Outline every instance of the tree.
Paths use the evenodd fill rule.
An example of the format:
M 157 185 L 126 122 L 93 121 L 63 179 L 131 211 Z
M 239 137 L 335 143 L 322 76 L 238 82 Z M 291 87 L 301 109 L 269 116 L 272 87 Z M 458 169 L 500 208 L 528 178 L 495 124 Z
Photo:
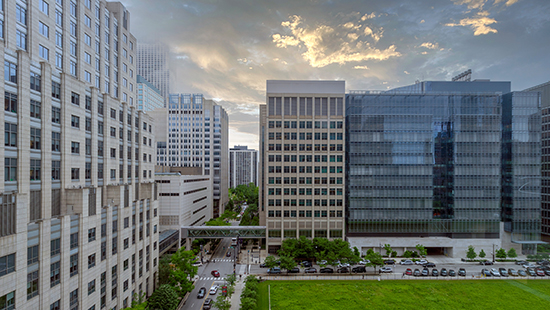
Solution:
M 254 298 L 244 297 L 246 298 L 241 298 L 241 305 L 240 310 L 255 310 L 257 307 L 256 299 Z
M 495 255 L 496 257 L 502 259 L 506 259 L 507 255 L 506 251 L 502 248 L 498 249 Z
M 368 253 L 366 257 L 370 262 L 366 264 L 369 266 L 374 267 L 374 271 L 376 271 L 376 267 L 379 266 L 384 266 L 384 261 L 382 256 L 380 253 L 372 251 L 373 252 Z
M 391 248 L 390 244 L 384 244 L 384 248 L 386 252 L 386 256 L 390 257 L 392 252 L 392 248 Z
M 418 244 L 415 246 L 417 250 L 419 255 L 422 257 L 426 257 L 427 255 L 427 249 L 423 246 L 424 245 Z
M 170 282 L 170 275 L 171 269 L 170 262 L 170 258 L 169 254 L 164 256 L 163 255 L 159 262 L 158 281 L 158 285 L 160 286 L 164 284 L 169 284 Z
M 360 255 L 361 257 L 360 252 L 357 247 L 354 246 L 353 248 L 353 252 L 355 256 L 360 257 Z
M 171 265 L 172 269 L 169 280 L 171 286 L 172 285 L 180 297 L 183 298 L 187 292 L 192 291 L 194 287 L 192 279 L 197 273 L 198 267 L 192 266 L 195 259 L 195 254 L 191 251 L 185 251 L 185 248 L 180 248 L 176 253 L 171 256 Z
M 512 248 L 508 251 L 507 256 L 510 258 L 516 258 L 517 256 L 516 250 L 513 248 Z
M 226 222 L 223 217 L 217 217 L 219 218 L 211 219 L 204 224 L 207 226 L 230 226 L 231 224 Z
M 151 310 L 171 310 L 175 309 L 178 305 L 179 301 L 178 295 L 175 289 L 171 286 L 165 283 L 155 290 L 151 296 L 148 300 L 146 309 Z
M 468 249 L 466 255 L 468 259 L 472 259 L 471 260 L 476 258 L 477 256 L 476 251 L 475 253 L 475 248 L 471 245 L 467 247 L 469 248 Z
M 486 256 L 486 254 L 483 249 L 482 249 L 479 254 L 480 259 L 481 258 L 485 258 Z
M 270 255 L 269 256 L 268 255 L 264 261 L 265 266 L 268 268 L 272 268 L 276 266 L 277 266 L 277 260 L 274 256 Z
M 235 284 L 236 280 L 236 275 L 234 274 L 229 274 L 229 275 L 225 277 L 225 281 L 229 283 L 230 286 L 233 286 Z
M 287 272 L 294 268 L 297 264 L 293 258 L 289 256 L 281 256 L 280 259 L 280 264 L 281 268 L 287 270 Z
M 212 304 L 216 309 L 223 310 L 230 310 L 231 306 L 229 299 L 225 298 L 225 296 L 221 295 L 218 295 L 216 299 Z

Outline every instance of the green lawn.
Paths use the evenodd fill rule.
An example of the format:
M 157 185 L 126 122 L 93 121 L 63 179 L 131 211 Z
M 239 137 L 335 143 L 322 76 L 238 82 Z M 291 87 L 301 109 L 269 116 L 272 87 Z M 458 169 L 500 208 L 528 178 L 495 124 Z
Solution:
M 503 309 L 518 309 L 523 310 L 550 309 L 550 281 L 544 280 L 456 280 L 452 281 L 434 280 L 416 280 L 356 281 L 339 281 L 335 280 L 321 281 L 266 281 L 259 285 L 258 310 L 268 310 L 268 285 L 271 288 L 271 310 L 317 309 L 321 310 L 360 309 L 480 309 L 486 310 Z

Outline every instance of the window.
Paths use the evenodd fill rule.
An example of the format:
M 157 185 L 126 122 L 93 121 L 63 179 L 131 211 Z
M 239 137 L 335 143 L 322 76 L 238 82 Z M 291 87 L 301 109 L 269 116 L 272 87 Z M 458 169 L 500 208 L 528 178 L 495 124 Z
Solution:
M 96 255 L 95 253 L 88 256 L 88 269 L 95 267 L 96 263 Z
M 50 306 L 50 310 L 58 310 L 62 309 L 60 307 L 60 300 L 57 300 L 57 301 L 51 304 Z M 62 0 L 57 0 L 60 1 Z
M 30 115 L 31 117 L 40 119 L 41 117 L 41 103 L 37 101 L 31 99 L 30 102 Z
M 16 43 L 17 47 L 22 48 L 20 49 L 26 50 L 27 46 L 27 39 L 26 34 L 19 30 L 16 30 Z
M 99 102 L 98 100 L 98 113 L 99 115 L 103 115 L 104 109 L 103 102 Z
M 71 118 L 71 126 L 74 128 L 79 128 L 79 122 L 80 118 L 78 116 L 72 115 Z
M 71 168 L 71 180 L 79 180 L 79 168 Z
M 38 74 L 31 72 L 30 77 L 30 88 L 33 90 L 40 92 L 41 90 L 41 76 Z
M 4 309 L 8 310 L 12 310 L 15 309 L 15 291 L 13 291 L 9 293 L 0 297 L 0 309 L 4 310 Z
M 60 261 L 53 263 L 50 266 L 50 287 L 53 287 L 59 284 L 60 284 Z
M 45 24 L 41 22 L 39 22 L 39 30 L 40 34 L 41 34 L 47 38 L 49 38 L 49 27 Z
M 103 163 L 98 163 L 98 179 L 102 180 L 104 176 L 103 175 L 104 171 L 103 173 Z
M 50 255 L 53 256 L 54 256 L 60 253 L 61 244 L 61 240 L 62 239 L 59 238 L 51 240 L 51 251 Z
M 70 256 L 70 277 L 71 277 L 78 274 L 78 253 Z
M 110 171 L 110 175 L 111 179 L 116 179 L 116 169 L 111 169 Z
M 87 138 L 86 137 L 85 144 L 85 155 L 91 155 L 92 151 L 92 143 L 91 139 Z
M 62 33 L 56 31 L 56 46 L 61 47 L 62 49 L 63 45 L 63 37 Z
M 49 5 L 46 1 L 42 0 L 40 2 L 40 9 L 44 14 L 49 15 Z
M 63 27 L 63 15 L 60 11 L 56 10 L 56 24 L 61 27 Z
M 88 284 L 88 295 L 93 294 L 91 293 L 95 292 L 96 283 L 95 285 L 95 283 L 95 279 L 91 281 Z M 95 254 L 94 255 L 95 257 Z
M 70 71 L 72 75 L 76 76 L 77 74 L 77 66 L 76 62 L 72 61 L 70 63 Z
M 30 180 L 33 181 L 41 180 L 41 172 L 40 168 L 41 166 L 41 160 L 37 160 L 31 159 L 30 168 Z
M 84 40 L 86 45 L 90 46 L 91 48 L 91 37 L 87 34 L 85 32 L 84 36 L 85 40 Z
M 80 147 L 80 143 L 78 142 L 72 141 L 71 144 L 71 153 L 74 154 L 79 154 Z
M 6 275 L 15 271 L 15 266 L 16 262 L 15 257 L 16 259 L 15 253 L 13 254 L 8 255 L 1 257 L 0 258 L 0 277 Z
M 38 262 L 39 258 L 38 248 L 38 244 L 34 246 L 28 247 L 27 256 L 27 265 L 31 265 Z
M 5 93 L 5 111 L 16 113 L 17 113 L 17 95 L 12 93 L 6 92 Z
M 27 300 L 28 300 L 38 295 L 39 272 L 38 270 L 33 272 L 28 273 L 27 278 Z
M 60 161 L 52 161 L 52 180 L 60 180 Z
M 77 6 L 75 2 L 71 1 L 70 6 L 70 11 L 72 16 L 77 17 Z
M 90 29 L 91 27 L 91 18 L 87 15 L 84 16 L 85 25 L 89 27 Z
M 17 22 L 21 23 L 25 25 L 27 24 L 26 20 L 27 10 L 18 4 L 16 6 L 16 18 Z
M 70 310 L 78 310 L 78 288 L 70 293 Z
M 5 125 L 5 146 L 17 147 L 17 124 L 13 124 L 6 122 Z
M 4 70 L 4 77 L 5 81 L 8 81 L 12 83 L 17 83 L 17 65 L 8 61 L 5 61 Z
M 52 107 L 52 123 L 60 124 L 61 112 L 60 108 L 54 107 Z
M 63 68 L 63 57 L 60 53 L 56 53 L 56 67 L 59 68 Z
M 33 149 L 40 150 L 41 148 L 40 137 L 41 139 L 41 129 L 35 128 L 31 128 L 30 131 L 30 148 Z

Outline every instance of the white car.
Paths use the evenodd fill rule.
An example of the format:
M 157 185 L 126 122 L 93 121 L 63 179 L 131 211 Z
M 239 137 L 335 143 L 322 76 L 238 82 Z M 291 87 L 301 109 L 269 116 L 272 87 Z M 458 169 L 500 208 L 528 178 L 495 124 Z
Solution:
M 193 266 L 198 267 L 202 266 L 203 265 L 200 261 L 196 261 L 198 262 L 193 263 Z
M 496 277 L 500 277 L 501 275 L 499 271 L 495 268 L 491 268 L 490 272 L 492 276 Z
M 523 265 L 522 266 L 527 269 L 530 268 L 535 268 L 536 266 L 530 263 L 527 263 Z
M 316 263 L 319 265 L 327 265 L 327 261 L 326 260 L 322 260 Z
M 381 267 L 380 270 L 381 273 L 389 273 L 393 272 L 393 269 L 390 267 Z
M 209 293 L 210 295 L 214 295 L 216 294 L 219 287 L 218 285 L 213 285 L 210 290 Z
M 365 265 L 371 262 L 369 261 L 371 260 L 365 260 L 363 261 L 364 260 L 358 262 L 360 263 L 357 264 L 361 265 Z
M 423 265 L 427 263 L 427 261 L 423 259 L 421 260 L 416 261 L 416 264 L 419 265 Z
M 414 264 L 412 260 L 403 260 L 405 261 L 401 261 L 400 264 L 403 265 L 412 265 Z
M 350 266 L 350 264 L 346 263 L 342 263 L 337 265 L 339 269 L 340 268 L 345 267 L 349 268 Z

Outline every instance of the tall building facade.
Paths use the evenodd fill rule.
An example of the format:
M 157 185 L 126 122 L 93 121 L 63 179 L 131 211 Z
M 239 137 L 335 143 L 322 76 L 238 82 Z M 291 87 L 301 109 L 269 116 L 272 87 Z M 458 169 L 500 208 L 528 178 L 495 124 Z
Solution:
M 540 131 L 536 124 L 541 122 L 538 97 L 530 93 L 519 92 L 509 93 L 510 83 L 484 81 L 476 82 L 424 82 L 384 93 L 352 92 L 346 96 L 347 141 L 347 237 L 352 244 L 365 251 L 369 248 L 378 249 L 380 245 L 388 243 L 399 252 L 414 248 L 416 244 L 423 244 L 430 253 L 461 257 L 470 244 L 490 254 L 494 245 L 507 248 L 513 247 L 526 253 L 531 253 L 535 244 L 540 240 L 540 175 L 540 149 Z
M 157 264 L 158 219 L 157 212 L 158 203 L 153 176 L 154 143 L 152 118 L 133 107 L 135 96 L 135 37 L 130 33 L 129 12 L 118 2 L 92 1 L 15 1 L 0 1 L 2 26 L 0 45 L 4 66 L 4 79 L 0 86 L 5 95 L 5 108 L 0 111 L 0 125 L 6 132 L 0 137 L 3 179 L 0 184 L 0 294 L 5 309 L 59 309 L 122 308 L 130 305 L 134 293 L 144 292 L 150 294 L 154 289 Z
M 260 224 L 266 226 L 268 251 L 274 252 L 279 248 L 284 238 L 308 237 L 343 238 L 345 233 L 344 203 L 345 197 L 345 176 L 344 172 L 345 142 L 344 104 L 345 88 L 345 81 L 271 81 L 267 82 L 266 105 L 260 105 L 260 131 L 259 198 Z
M 546 242 L 550 242 L 550 81 L 530 88 L 523 91 L 535 92 L 539 92 L 541 96 L 542 122 L 541 142 L 542 146 L 542 166 L 541 177 L 542 186 L 541 193 L 542 191 L 541 216 L 541 239 Z
M 157 140 L 157 165 L 177 167 L 201 167 L 204 175 L 212 175 L 213 187 L 213 216 L 217 217 L 223 210 L 228 201 L 228 118 L 226 111 L 219 105 L 211 100 L 205 100 L 201 94 L 170 94 L 168 107 L 164 109 L 158 109 L 150 113 L 154 118 L 158 128 L 155 133 Z
M 250 149 L 246 146 L 236 146 L 233 148 L 229 149 L 229 187 L 232 188 L 242 184 L 247 185 L 250 183 L 254 183 L 254 185 L 258 186 L 258 151 Z
M 164 99 L 159 90 L 147 80 L 141 76 L 137 74 L 137 109 L 146 112 L 148 112 L 158 108 L 164 108 Z
M 176 80 L 176 74 L 173 69 L 169 48 L 166 44 L 160 43 L 144 43 L 140 42 L 137 47 L 138 53 L 137 52 L 138 69 L 137 73 L 148 81 L 158 89 L 165 101 L 171 92 L 171 83 Z

